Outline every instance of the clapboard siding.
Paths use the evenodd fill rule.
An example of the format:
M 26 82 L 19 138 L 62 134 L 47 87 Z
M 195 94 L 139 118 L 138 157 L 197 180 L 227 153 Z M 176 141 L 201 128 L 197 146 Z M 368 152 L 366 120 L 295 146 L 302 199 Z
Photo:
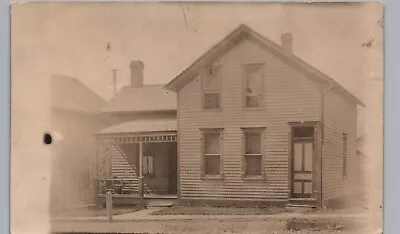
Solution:
M 179 91 L 178 97 L 179 109 L 178 113 L 179 157 L 180 198 L 185 199 L 227 199 L 272 200 L 288 198 L 288 129 L 288 122 L 309 121 L 318 121 L 320 117 L 320 89 L 316 84 L 305 77 L 268 52 L 249 41 L 243 41 L 221 57 L 214 59 L 221 67 L 221 111 L 204 111 L 202 107 L 201 86 L 200 74 Z M 247 180 L 242 178 L 242 153 L 243 141 L 240 127 L 266 127 L 263 145 L 265 160 L 264 169 L 266 173 L 266 178 L 260 181 Z M 201 133 L 200 128 L 223 128 L 222 152 L 224 177 L 220 180 L 213 180 L 201 179 Z M 243 90 L 242 65 L 250 63 L 265 63 L 265 78 L 263 83 L 264 95 L 264 103 L 261 109 L 248 110 L 243 108 Z
M 323 200 L 325 201 L 345 195 L 345 191 L 350 191 L 351 187 L 358 184 L 359 168 L 358 158 L 356 156 L 357 113 L 356 105 L 348 100 L 336 90 L 333 90 L 325 95 L 325 109 L 324 113 L 325 131 L 325 141 L 323 147 Z M 343 178 L 343 133 L 348 134 L 347 147 L 347 178 Z
M 118 179 L 126 179 L 133 180 L 132 190 L 137 193 L 139 184 L 138 179 L 139 172 L 138 163 L 138 150 L 136 144 L 112 144 L 112 172 L 113 178 Z M 160 143 L 155 146 L 154 151 L 154 161 L 155 177 L 144 177 L 144 191 L 147 193 L 168 193 L 169 187 L 169 179 L 168 177 L 169 173 L 168 154 L 164 153 L 168 151 L 168 144 Z

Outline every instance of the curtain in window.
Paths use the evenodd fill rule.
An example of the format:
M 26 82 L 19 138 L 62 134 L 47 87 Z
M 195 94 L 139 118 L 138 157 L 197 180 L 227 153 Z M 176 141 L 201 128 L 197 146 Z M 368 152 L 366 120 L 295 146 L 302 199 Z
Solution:
M 154 166 L 154 157 L 152 156 L 151 156 L 147 157 L 147 158 L 148 174 L 151 175 L 153 175 L 154 171 L 153 172 Z

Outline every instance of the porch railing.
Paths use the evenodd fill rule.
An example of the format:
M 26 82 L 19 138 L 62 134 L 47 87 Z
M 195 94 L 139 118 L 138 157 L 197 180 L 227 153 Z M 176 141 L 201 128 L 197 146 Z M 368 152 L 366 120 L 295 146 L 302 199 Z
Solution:
M 105 195 L 108 190 L 110 190 L 111 191 L 113 195 L 139 195 L 139 180 L 137 179 L 99 179 L 98 182 L 98 194 L 101 195 Z

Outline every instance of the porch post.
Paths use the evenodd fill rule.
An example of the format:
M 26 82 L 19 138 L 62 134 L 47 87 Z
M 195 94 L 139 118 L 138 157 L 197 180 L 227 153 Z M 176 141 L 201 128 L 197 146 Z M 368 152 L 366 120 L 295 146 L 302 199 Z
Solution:
M 141 140 L 139 143 L 139 198 L 142 199 L 143 199 L 143 167 L 142 169 L 143 161 L 143 143 Z
M 111 180 L 112 178 L 113 180 L 112 171 L 112 146 L 109 142 L 106 147 L 107 147 L 107 156 L 106 154 L 107 160 L 106 158 L 107 166 L 107 179 Z

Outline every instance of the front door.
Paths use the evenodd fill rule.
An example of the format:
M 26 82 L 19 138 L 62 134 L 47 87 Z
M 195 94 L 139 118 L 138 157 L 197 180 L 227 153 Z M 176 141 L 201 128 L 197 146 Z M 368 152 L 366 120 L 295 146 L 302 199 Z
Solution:
M 314 154 L 314 126 L 297 126 L 292 128 L 292 132 L 291 149 L 292 149 L 291 156 L 292 160 L 291 161 L 291 198 L 312 198 L 313 192 L 313 176 Z

